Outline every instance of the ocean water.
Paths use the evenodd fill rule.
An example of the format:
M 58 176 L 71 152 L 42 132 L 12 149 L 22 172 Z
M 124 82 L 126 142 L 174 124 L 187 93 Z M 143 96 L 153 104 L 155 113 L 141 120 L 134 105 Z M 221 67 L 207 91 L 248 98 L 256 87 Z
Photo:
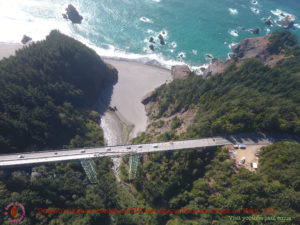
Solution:
M 34 41 L 44 39 L 51 29 L 56 29 L 83 42 L 94 49 L 99 55 L 108 57 L 123 58 L 140 61 L 145 63 L 151 61 L 157 62 L 161 65 L 168 68 L 175 64 L 186 63 L 195 69 L 201 65 L 210 63 L 205 54 L 210 54 L 214 57 L 225 59 L 230 51 L 230 45 L 237 43 L 245 38 L 258 36 L 251 33 L 249 29 L 257 27 L 261 29 L 259 36 L 263 36 L 279 28 L 276 24 L 271 27 L 266 26 L 262 20 L 270 15 L 274 21 L 279 20 L 281 12 L 294 15 L 296 19 L 295 27 L 291 30 L 300 38 L 300 0 L 241 0 L 115 0 L 15 0 L 11 1 L 0 0 L 0 42 L 18 43 L 24 34 L 32 37 Z M 62 14 L 69 3 L 73 4 L 84 18 L 83 23 L 74 25 L 70 22 L 63 19 Z M 154 53 L 149 48 L 149 39 L 152 35 L 156 41 Z M 160 33 L 164 33 L 166 45 L 161 46 L 157 37 Z

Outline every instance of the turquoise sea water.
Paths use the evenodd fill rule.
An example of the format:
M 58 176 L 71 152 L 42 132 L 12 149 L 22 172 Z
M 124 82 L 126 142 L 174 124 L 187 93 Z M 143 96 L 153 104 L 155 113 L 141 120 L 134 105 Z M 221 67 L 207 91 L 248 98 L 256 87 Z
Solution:
M 41 40 L 54 28 L 83 42 L 96 50 L 100 55 L 119 58 L 126 58 L 146 62 L 154 60 L 166 67 L 183 62 L 195 67 L 209 62 L 205 55 L 209 54 L 225 60 L 230 50 L 230 44 L 237 43 L 248 37 L 257 37 L 248 30 L 259 27 L 261 31 L 259 36 L 263 36 L 272 31 L 279 28 L 278 26 L 268 27 L 261 20 L 271 15 L 273 20 L 278 20 L 281 12 L 291 14 L 296 17 L 296 23 L 293 31 L 300 37 L 300 0 L 258 0 L 255 5 L 252 0 L 118 0 L 16 0 L 12 1 L 0 0 L 0 42 L 19 42 L 24 34 L 31 36 L 35 40 Z M 79 25 L 74 25 L 62 18 L 62 14 L 69 3 L 75 5 L 80 13 L 84 18 L 83 23 Z M 165 32 L 166 46 L 160 46 L 157 36 L 164 31 Z M 150 51 L 148 41 L 151 36 L 156 39 L 155 52 Z M 183 58 L 177 58 L 180 54 Z

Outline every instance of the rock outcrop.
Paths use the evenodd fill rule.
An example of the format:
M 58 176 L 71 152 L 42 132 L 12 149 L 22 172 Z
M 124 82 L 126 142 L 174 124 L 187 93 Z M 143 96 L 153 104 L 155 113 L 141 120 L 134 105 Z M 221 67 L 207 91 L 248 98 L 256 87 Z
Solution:
M 209 59 L 213 59 L 214 57 L 210 54 L 205 54 L 205 57 Z
M 272 24 L 271 17 L 270 15 L 269 17 L 264 19 L 264 23 L 269 26 L 273 25 Z
M 255 29 L 250 29 L 250 32 L 254 34 L 259 34 L 260 33 L 260 29 L 258 28 L 253 28 Z
M 63 18 L 71 20 L 72 23 L 75 24 L 80 24 L 83 19 L 83 18 L 79 13 L 75 7 L 71 4 L 70 3 L 66 9 L 66 14 L 62 14 Z
M 158 37 L 160 41 L 160 43 L 161 45 L 165 45 L 166 44 L 164 38 L 162 34 L 159 34 Z
M 281 27 L 287 29 L 292 28 L 295 22 L 295 17 L 291 15 L 287 15 L 283 14 L 281 15 L 285 17 L 284 18 L 280 20 L 277 21 L 277 24 Z
M 151 43 L 155 43 L 154 38 L 152 37 L 150 37 L 149 42 Z
M 234 52 L 239 59 L 251 58 L 256 57 L 254 58 L 259 58 L 263 61 L 268 53 L 267 53 L 266 49 L 269 42 L 268 40 L 269 40 L 270 35 L 268 35 L 264 37 L 253 38 L 249 38 L 242 41 L 242 42 L 231 47 L 232 51 Z
M 24 35 L 21 41 L 22 44 L 25 44 L 32 40 L 32 38 L 26 35 Z
M 233 54 L 231 53 L 228 60 L 222 61 L 218 59 L 212 59 L 212 63 L 203 71 L 203 75 L 205 78 L 218 73 L 222 73 L 228 66 L 234 62 L 236 62 L 237 66 L 241 65 L 244 60 L 250 58 L 255 58 L 259 60 L 266 65 L 271 66 L 271 67 L 277 64 L 277 62 L 284 58 L 286 54 L 282 53 L 276 55 L 272 54 L 267 51 L 267 48 L 271 34 L 264 37 L 249 38 L 242 41 L 242 42 L 231 47 Z
M 153 52 L 154 50 L 154 45 L 152 44 L 150 44 L 149 47 Z
M 190 73 L 191 72 L 188 66 L 186 65 L 179 65 L 175 66 L 172 66 L 171 70 L 171 74 L 174 80 L 175 79 L 183 79 L 187 77 Z

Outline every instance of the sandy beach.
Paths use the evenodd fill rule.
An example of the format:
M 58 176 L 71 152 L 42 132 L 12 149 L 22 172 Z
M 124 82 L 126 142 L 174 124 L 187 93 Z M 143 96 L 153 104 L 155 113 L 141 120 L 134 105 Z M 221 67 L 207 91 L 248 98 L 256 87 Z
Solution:
M 9 57 L 9 56 L 14 54 L 16 50 L 17 50 L 23 47 L 23 45 L 21 44 L 12 44 L 4 43 L 0 43 L 0 60 L 4 58 L 5 57 Z
M 109 59 L 103 59 L 108 63 L 114 66 L 118 71 L 118 83 L 114 87 L 112 98 L 111 106 L 116 106 L 117 111 L 120 115 L 122 120 L 134 126 L 134 127 L 131 133 L 130 138 L 135 137 L 139 132 L 143 132 L 146 128 L 147 124 L 147 119 L 146 112 L 144 106 L 141 102 L 142 98 L 147 94 L 154 90 L 168 80 L 172 79 L 170 71 L 165 69 L 153 66 L 141 64 L 141 63 L 126 61 L 121 61 Z

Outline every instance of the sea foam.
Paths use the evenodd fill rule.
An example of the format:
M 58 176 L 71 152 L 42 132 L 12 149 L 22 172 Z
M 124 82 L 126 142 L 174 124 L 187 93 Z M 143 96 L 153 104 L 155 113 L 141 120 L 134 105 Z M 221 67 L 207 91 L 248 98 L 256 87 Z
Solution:
M 239 35 L 237 30 L 229 30 L 229 32 L 228 30 L 229 34 L 235 37 L 238 37 Z
M 256 14 L 259 14 L 260 12 L 260 10 L 256 8 L 252 7 L 250 7 L 251 11 Z
M 231 15 L 237 15 L 238 13 L 238 11 L 239 10 L 230 8 L 228 9 Z
M 152 22 L 149 18 L 145 17 L 141 17 L 140 20 L 141 21 L 147 23 L 152 23 Z

